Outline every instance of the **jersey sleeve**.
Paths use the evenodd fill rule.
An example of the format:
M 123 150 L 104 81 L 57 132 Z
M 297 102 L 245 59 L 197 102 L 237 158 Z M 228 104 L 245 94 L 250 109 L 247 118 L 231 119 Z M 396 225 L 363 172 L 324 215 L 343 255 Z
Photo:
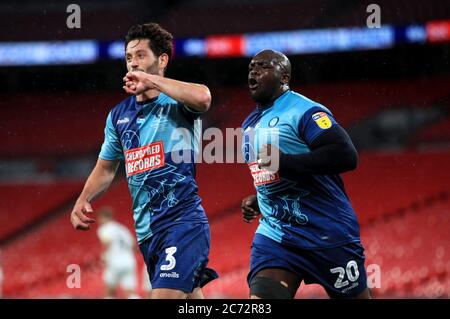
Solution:
M 314 106 L 304 113 L 302 117 L 299 122 L 299 126 L 298 128 L 300 137 L 309 145 L 321 134 L 337 124 L 333 116 L 330 111 L 322 107 Z
M 100 151 L 99 158 L 106 160 L 123 160 L 124 158 L 123 151 L 120 139 L 114 126 L 112 122 L 111 114 L 110 112 L 107 118 L 106 125 L 104 132 L 105 137 Z
M 185 105 L 181 103 L 179 103 L 178 107 L 180 107 L 183 113 L 188 119 L 193 120 L 197 119 L 199 117 L 203 114 L 203 112 L 197 111 L 188 106 Z

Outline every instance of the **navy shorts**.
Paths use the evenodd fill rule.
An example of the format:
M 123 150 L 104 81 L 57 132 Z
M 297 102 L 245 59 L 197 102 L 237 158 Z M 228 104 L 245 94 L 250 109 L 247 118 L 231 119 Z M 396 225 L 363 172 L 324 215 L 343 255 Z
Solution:
M 332 248 L 309 250 L 283 245 L 263 235 L 257 233 L 254 238 L 251 251 L 250 267 L 250 271 L 247 279 L 249 284 L 254 276 L 261 270 L 267 268 L 280 268 L 285 269 L 297 275 L 307 284 L 316 283 L 321 285 L 331 298 L 349 298 L 357 296 L 367 288 L 367 277 L 364 265 L 365 259 L 363 246 L 359 243 L 355 242 Z
M 151 284 L 153 289 L 158 288 L 164 288 L 180 290 L 186 293 L 191 293 L 196 287 L 202 287 L 212 280 L 218 277 L 217 273 L 214 270 L 207 268 L 210 243 L 210 232 L 209 225 L 205 223 L 187 224 L 176 224 L 154 235 L 139 245 L 145 261 Z

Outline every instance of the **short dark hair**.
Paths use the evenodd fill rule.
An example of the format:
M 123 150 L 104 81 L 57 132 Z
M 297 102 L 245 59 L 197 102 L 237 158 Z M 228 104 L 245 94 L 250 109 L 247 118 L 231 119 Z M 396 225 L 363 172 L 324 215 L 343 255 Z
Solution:
M 149 39 L 150 48 L 157 57 L 161 56 L 161 54 L 166 53 L 170 59 L 172 57 L 173 47 L 173 35 L 156 23 L 148 23 L 144 24 L 138 24 L 131 27 L 125 37 L 125 49 L 129 42 L 133 40 L 140 39 Z

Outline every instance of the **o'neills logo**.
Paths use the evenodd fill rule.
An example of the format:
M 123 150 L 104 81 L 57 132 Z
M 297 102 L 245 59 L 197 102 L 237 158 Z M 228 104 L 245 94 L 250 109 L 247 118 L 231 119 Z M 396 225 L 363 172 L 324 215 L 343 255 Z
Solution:
M 178 273 L 176 272 L 173 272 L 169 273 L 160 273 L 160 277 L 163 278 L 178 278 L 180 277 Z
M 163 142 L 159 141 L 145 146 L 128 150 L 125 153 L 125 163 L 127 176 L 129 176 L 147 171 L 152 169 L 161 167 L 165 165 Z
M 248 164 L 253 178 L 254 180 L 254 185 L 257 186 L 265 184 L 274 182 L 279 181 L 279 177 L 278 173 L 273 173 L 265 169 L 260 169 L 257 162 L 253 162 Z

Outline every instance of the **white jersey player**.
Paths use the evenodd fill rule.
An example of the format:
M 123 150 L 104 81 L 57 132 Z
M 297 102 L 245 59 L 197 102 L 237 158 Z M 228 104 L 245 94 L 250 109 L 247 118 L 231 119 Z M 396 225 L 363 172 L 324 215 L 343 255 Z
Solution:
M 144 264 L 142 271 L 143 272 L 142 277 L 142 290 L 144 297 L 150 299 L 151 295 L 152 287 L 147 269 L 147 266 Z
M 102 258 L 105 267 L 104 269 L 103 278 L 106 288 L 106 296 L 109 298 L 115 297 L 117 288 L 120 286 L 123 290 L 127 298 L 133 298 L 137 297 L 136 290 L 137 284 L 135 251 L 135 240 L 128 228 L 114 220 L 112 211 L 109 209 L 103 209 L 99 215 L 99 221 L 100 225 L 97 231 L 98 236 L 104 248 Z

